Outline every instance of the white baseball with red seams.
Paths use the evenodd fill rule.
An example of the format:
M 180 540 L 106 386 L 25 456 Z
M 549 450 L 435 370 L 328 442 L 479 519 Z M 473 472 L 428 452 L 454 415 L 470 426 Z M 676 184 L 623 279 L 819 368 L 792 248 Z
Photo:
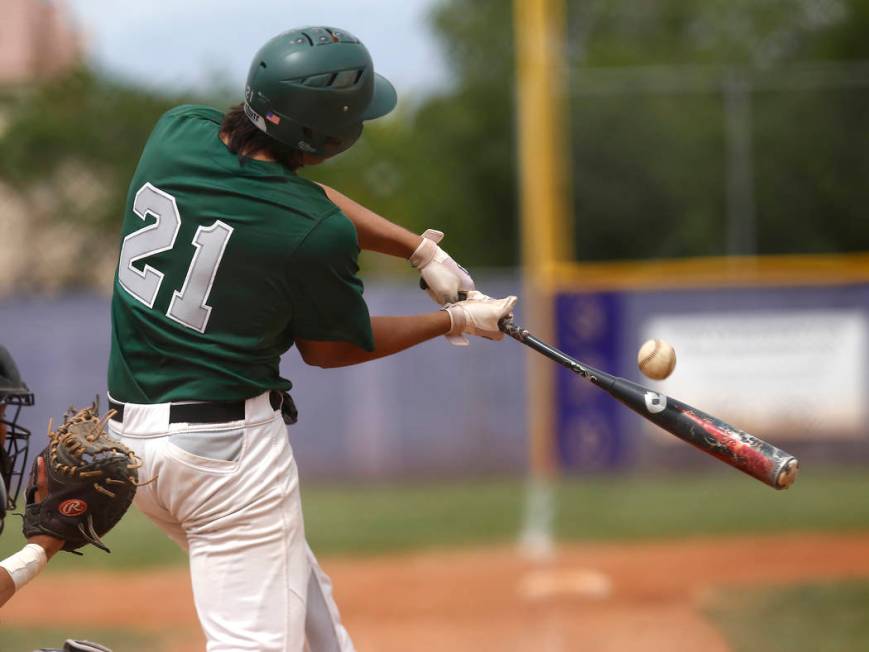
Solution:
M 646 377 L 656 380 L 663 380 L 670 376 L 676 364 L 676 353 L 672 346 L 666 341 L 659 339 L 650 339 L 643 343 L 638 352 L 637 363 L 640 370 Z

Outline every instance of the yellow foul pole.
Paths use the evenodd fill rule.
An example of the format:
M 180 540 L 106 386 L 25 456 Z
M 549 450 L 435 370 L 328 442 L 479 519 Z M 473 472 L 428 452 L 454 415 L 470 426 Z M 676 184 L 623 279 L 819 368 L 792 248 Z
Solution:
M 570 240 L 567 224 L 569 185 L 567 146 L 570 140 L 566 119 L 567 78 L 565 68 L 565 0 L 514 0 L 514 25 L 516 60 L 518 115 L 518 155 L 520 172 L 522 263 L 524 293 L 523 320 L 528 329 L 550 342 L 553 338 L 553 269 L 556 264 L 569 258 Z M 531 481 L 523 540 L 532 553 L 543 554 L 549 549 L 552 512 L 549 484 L 556 471 L 554 432 L 554 387 L 555 371 L 551 362 L 530 351 L 527 360 L 527 425 Z

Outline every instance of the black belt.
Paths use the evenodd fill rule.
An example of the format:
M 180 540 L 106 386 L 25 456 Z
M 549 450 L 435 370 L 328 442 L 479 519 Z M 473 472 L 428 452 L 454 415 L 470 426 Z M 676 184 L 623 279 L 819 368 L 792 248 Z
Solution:
M 245 400 L 238 401 L 223 401 L 188 403 L 174 403 L 170 405 L 169 423 L 223 423 L 233 421 L 240 421 L 245 419 Z M 276 391 L 271 391 L 270 396 L 270 404 L 274 410 L 281 410 L 285 422 L 289 424 L 296 422 L 297 414 L 293 401 L 289 394 Z M 110 398 L 108 408 L 117 411 L 112 420 L 123 421 L 125 405 Z
M 170 404 L 169 423 L 221 423 L 245 419 L 245 401 L 230 401 L 226 402 L 213 402 Z M 123 421 L 125 404 L 109 399 L 109 408 L 117 411 L 113 419 Z

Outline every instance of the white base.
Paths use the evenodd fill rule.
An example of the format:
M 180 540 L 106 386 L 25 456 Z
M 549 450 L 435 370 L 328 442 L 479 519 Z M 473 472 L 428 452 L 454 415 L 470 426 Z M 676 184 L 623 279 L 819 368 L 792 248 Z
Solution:
M 518 547 L 521 556 L 531 561 L 542 562 L 550 560 L 555 556 L 555 546 L 553 536 L 553 532 L 555 509 L 555 495 L 550 481 L 538 478 L 530 478 L 526 486 L 526 494 L 523 526 L 518 539 Z

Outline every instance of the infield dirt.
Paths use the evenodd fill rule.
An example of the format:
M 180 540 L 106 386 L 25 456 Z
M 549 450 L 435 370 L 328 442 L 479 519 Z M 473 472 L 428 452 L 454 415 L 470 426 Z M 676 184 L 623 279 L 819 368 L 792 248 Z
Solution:
M 322 559 L 323 566 L 332 577 L 342 614 L 360 652 L 450 651 L 455 652 L 503 651 L 565 652 L 582 649 L 593 652 L 727 652 L 727 642 L 702 613 L 703 605 L 716 589 L 869 577 L 869 532 L 850 535 L 793 535 L 770 537 L 704 538 L 649 543 L 598 543 L 561 546 L 551 561 L 537 563 L 524 560 L 511 548 L 434 551 L 366 558 L 346 557 Z M 19 627 L 44 626 L 48 605 L 55 626 L 93 622 L 94 626 L 157 632 L 179 631 L 164 648 L 167 652 L 186 652 L 205 649 L 193 608 L 188 578 L 185 569 L 169 569 L 119 575 L 55 573 L 34 582 L 4 608 L 3 621 Z

